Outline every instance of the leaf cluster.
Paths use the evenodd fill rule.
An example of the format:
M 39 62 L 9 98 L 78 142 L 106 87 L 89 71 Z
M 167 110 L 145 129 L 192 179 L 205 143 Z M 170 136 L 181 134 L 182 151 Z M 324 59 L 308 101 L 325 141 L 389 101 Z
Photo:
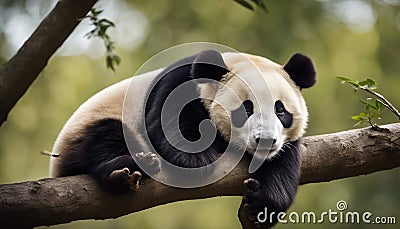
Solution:
M 364 105 L 364 111 L 358 114 L 351 117 L 354 120 L 358 122 L 353 126 L 356 126 L 364 123 L 368 123 L 372 126 L 373 126 L 377 125 L 371 120 L 376 119 L 381 119 L 381 109 L 383 106 L 383 102 L 378 99 L 374 99 L 369 97 L 365 99 L 361 99 L 358 101 Z
M 369 123 L 373 127 L 377 127 L 377 124 L 372 120 L 377 119 L 381 119 L 381 107 L 385 107 L 391 111 L 391 112 L 400 117 L 396 108 L 383 96 L 375 91 L 377 89 L 376 84 L 374 80 L 368 78 L 362 81 L 355 81 L 345 77 L 335 77 L 340 80 L 342 83 L 346 83 L 351 84 L 355 92 L 361 89 L 375 96 L 376 98 L 369 97 L 365 99 L 361 99 L 358 101 L 364 105 L 364 111 L 358 114 L 350 117 L 357 122 L 354 126 L 361 125 L 359 124 Z
M 366 80 L 360 81 L 355 81 L 345 77 L 335 77 L 338 79 L 342 81 L 342 83 L 347 83 L 353 86 L 353 88 L 356 92 L 359 89 L 368 89 L 373 90 L 377 89 L 376 84 L 377 83 L 373 80 L 368 78 Z
M 115 27 L 114 23 L 107 19 L 99 17 L 103 10 L 97 10 L 96 8 L 92 8 L 87 16 L 83 17 L 89 19 L 94 27 L 91 31 L 84 35 L 89 39 L 93 37 L 97 37 L 103 40 L 106 48 L 106 66 L 113 71 L 115 71 L 115 65 L 119 65 L 121 61 L 121 59 L 114 51 L 115 48 L 114 43 L 111 39 L 107 33 L 107 30 L 112 27 Z

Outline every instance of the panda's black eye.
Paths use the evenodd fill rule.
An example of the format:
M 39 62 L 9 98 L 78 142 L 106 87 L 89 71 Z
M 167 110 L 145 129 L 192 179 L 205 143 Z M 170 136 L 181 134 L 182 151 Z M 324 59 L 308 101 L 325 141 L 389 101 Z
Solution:
M 292 114 L 286 110 L 284 104 L 279 100 L 275 102 L 275 112 L 278 118 L 281 122 L 284 128 L 288 128 L 292 126 L 293 120 L 293 114 Z
M 240 107 L 233 111 L 231 111 L 232 123 L 235 126 L 240 128 L 241 127 L 242 127 L 247 120 L 254 112 L 254 108 L 253 103 L 249 100 L 245 100 Z
M 285 111 L 285 108 L 282 102 L 278 100 L 277 102 L 276 100 L 275 107 L 275 113 L 278 115 L 284 115 Z
M 241 104 L 243 105 L 248 116 L 248 117 L 252 115 L 253 114 L 253 110 L 254 108 L 253 104 L 250 100 L 246 100 Z

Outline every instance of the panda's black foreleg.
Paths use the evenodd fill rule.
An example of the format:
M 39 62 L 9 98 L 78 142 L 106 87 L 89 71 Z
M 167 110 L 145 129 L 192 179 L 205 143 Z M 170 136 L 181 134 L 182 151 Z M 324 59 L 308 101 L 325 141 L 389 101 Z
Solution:
M 247 214 L 249 221 L 253 222 L 255 228 L 270 228 L 278 222 L 278 214 L 281 212 L 286 212 L 293 202 L 296 194 L 300 176 L 300 164 L 299 145 L 298 141 L 287 143 L 279 154 L 270 160 L 266 161 L 250 178 L 244 181 L 245 191 L 242 204 Z
M 112 119 L 104 119 L 95 122 L 88 126 L 82 138 L 77 140 L 74 144 L 74 156 L 75 160 L 71 160 L 64 166 L 63 175 L 73 175 L 85 173 L 89 173 L 98 181 L 101 186 L 107 190 L 117 192 L 126 192 L 130 190 L 136 190 L 138 187 L 138 182 L 142 174 L 145 175 L 135 162 L 140 161 L 141 167 L 146 166 L 146 172 L 153 173 L 160 171 L 160 165 L 159 160 L 155 154 L 147 152 L 141 154 L 138 146 L 138 152 L 134 161 L 126 145 L 125 136 L 123 130 L 123 125 L 120 120 Z
M 135 163 L 130 155 L 124 155 L 113 158 L 112 160 L 106 161 L 98 165 L 91 171 L 91 175 L 97 180 L 102 187 L 110 191 L 119 192 L 126 192 L 137 187 L 137 184 L 142 175 L 139 171 L 139 167 Z M 139 173 L 134 173 L 137 171 Z
M 102 187 L 110 191 L 117 192 L 127 192 L 132 190 L 136 192 L 139 188 L 139 180 L 141 179 L 142 175 L 146 176 L 146 172 L 145 174 L 134 161 L 130 155 L 122 155 L 100 164 L 93 169 L 91 173 L 93 177 L 97 180 Z M 142 160 L 144 164 L 152 167 L 152 172 L 157 173 L 160 169 L 160 163 L 158 158 L 151 153 L 143 154 L 145 153 L 139 153 L 135 156 L 139 159 L 137 160 Z M 147 173 L 151 170 L 146 169 Z

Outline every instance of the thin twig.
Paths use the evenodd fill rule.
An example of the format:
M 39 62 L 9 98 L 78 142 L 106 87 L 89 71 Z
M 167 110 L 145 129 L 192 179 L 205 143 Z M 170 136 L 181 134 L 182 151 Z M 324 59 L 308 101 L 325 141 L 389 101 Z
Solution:
M 61 154 L 51 152 L 46 150 L 42 150 L 40 153 L 43 155 L 54 157 L 59 157 L 60 155 Z
M 382 104 L 393 113 L 400 119 L 400 113 L 386 98 L 382 95 L 378 93 L 367 88 L 359 87 L 362 89 L 371 94 L 372 94 L 382 100 L 383 102 Z

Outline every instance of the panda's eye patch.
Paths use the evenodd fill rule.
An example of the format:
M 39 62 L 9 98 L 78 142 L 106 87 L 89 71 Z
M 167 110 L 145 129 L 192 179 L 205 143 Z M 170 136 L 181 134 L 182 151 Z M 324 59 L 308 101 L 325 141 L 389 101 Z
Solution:
M 276 100 L 275 107 L 275 113 L 278 115 L 284 115 L 285 109 L 285 108 L 282 102 L 278 100 L 277 102 Z
M 253 103 L 249 100 L 245 100 L 241 105 L 240 107 L 235 110 L 231 112 L 232 122 L 233 125 L 240 128 L 241 127 L 242 127 L 248 118 L 249 117 L 254 113 L 254 107 Z
M 248 117 L 252 115 L 253 114 L 253 110 L 254 108 L 253 103 L 249 100 L 247 100 L 243 102 L 242 105 L 243 105 L 248 116 Z
M 288 128 L 292 126 L 293 120 L 293 114 L 292 114 L 286 110 L 284 104 L 279 100 L 275 102 L 275 114 L 276 114 L 278 118 L 281 122 L 284 128 Z

